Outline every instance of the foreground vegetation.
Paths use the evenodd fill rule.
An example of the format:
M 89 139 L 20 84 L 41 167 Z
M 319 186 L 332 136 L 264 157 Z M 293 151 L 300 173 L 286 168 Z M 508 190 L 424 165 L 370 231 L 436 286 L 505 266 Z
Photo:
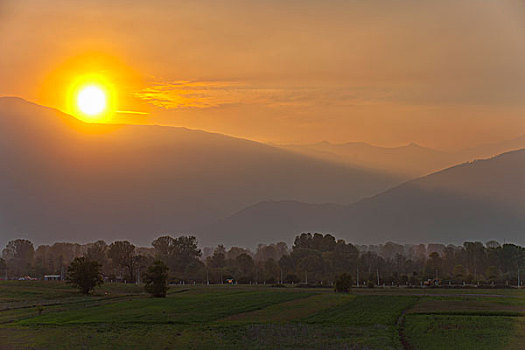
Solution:
M 66 284 L 58 282 L 22 281 L 0 282 L 0 343 L 3 349 L 91 349 L 246 348 L 265 349 L 269 348 L 400 349 L 519 349 L 525 341 L 525 290 L 472 290 L 355 288 L 349 293 L 335 293 L 329 288 L 276 288 L 260 286 L 183 286 L 171 287 L 166 298 L 153 298 L 144 293 L 142 287 L 133 284 L 107 283 L 96 289 L 92 296 L 83 296 Z
M 197 283 L 221 284 L 228 280 L 244 284 L 301 283 L 320 286 L 333 285 L 341 275 L 346 274 L 356 286 L 383 285 L 410 287 L 426 285 L 453 287 L 466 287 L 505 288 L 524 285 L 521 277 L 525 259 L 525 247 L 507 243 L 502 245 L 495 241 L 482 242 L 466 242 L 461 246 L 437 244 L 403 245 L 390 242 L 380 245 L 358 246 L 330 235 L 304 233 L 297 236 L 291 249 L 283 242 L 259 245 L 255 251 L 238 247 L 226 248 L 222 246 L 200 249 L 196 238 L 192 236 L 163 236 L 154 240 L 150 247 L 136 247 L 128 241 L 116 241 L 109 244 L 99 241 L 82 245 L 74 243 L 56 243 L 51 246 L 41 245 L 35 250 L 32 242 L 22 239 L 10 241 L 2 251 L 0 262 L 0 279 L 42 279 L 49 275 L 62 278 L 74 259 L 82 258 L 99 264 L 105 281 L 140 282 L 155 261 L 162 261 L 168 268 L 169 282 L 190 284 Z

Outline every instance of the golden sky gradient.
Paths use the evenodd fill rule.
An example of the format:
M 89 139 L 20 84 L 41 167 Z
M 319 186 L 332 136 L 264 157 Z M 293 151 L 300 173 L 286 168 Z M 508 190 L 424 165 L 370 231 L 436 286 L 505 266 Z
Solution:
M 389 146 L 415 142 L 436 148 L 453 149 L 525 135 L 525 8 L 521 1 L 447 1 L 312 1 L 122 1 L 2 0 L 0 9 L 0 95 L 13 95 L 68 112 L 67 92 L 75 78 L 87 74 L 103 74 L 115 88 L 116 106 L 109 122 L 150 123 L 190 127 L 273 143 L 307 143 L 325 140 L 336 142 L 360 141 Z

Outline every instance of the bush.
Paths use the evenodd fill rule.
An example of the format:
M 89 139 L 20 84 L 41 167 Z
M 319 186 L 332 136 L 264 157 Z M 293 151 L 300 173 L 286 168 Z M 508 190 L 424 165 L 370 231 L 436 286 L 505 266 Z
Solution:
M 76 257 L 73 261 L 68 268 L 68 272 L 66 280 L 69 283 L 73 286 L 77 288 L 84 294 L 88 294 L 97 286 L 102 284 L 103 282 L 102 276 L 100 272 L 101 265 L 95 261 L 90 261 L 83 257 Z
M 369 288 L 373 288 L 375 287 L 374 282 L 370 281 L 367 282 L 367 287 Z
M 150 294 L 155 297 L 165 297 L 168 289 L 168 268 L 162 261 L 158 260 L 149 266 L 144 278 L 145 286 L 145 290 Z
M 352 276 L 346 273 L 343 273 L 336 278 L 335 284 L 335 288 L 334 288 L 336 292 L 343 292 L 348 293 L 350 290 L 352 286 Z

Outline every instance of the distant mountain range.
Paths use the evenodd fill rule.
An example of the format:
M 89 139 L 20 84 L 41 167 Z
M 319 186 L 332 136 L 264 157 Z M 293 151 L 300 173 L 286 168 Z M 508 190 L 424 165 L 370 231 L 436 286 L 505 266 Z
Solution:
M 413 178 L 429 174 L 463 162 L 490 157 L 507 151 L 525 148 L 525 136 L 502 142 L 482 145 L 467 149 L 454 152 L 445 152 L 425 147 L 412 143 L 405 146 L 388 148 L 376 146 L 360 142 L 353 142 L 341 144 L 335 144 L 327 142 L 301 145 L 284 145 L 280 147 L 297 153 L 342 164 L 388 172 L 409 178 Z
M 407 182 L 382 193 L 349 205 L 307 204 L 294 201 L 261 202 L 201 230 L 204 241 L 219 237 L 222 242 L 235 242 L 250 246 L 266 239 L 273 241 L 281 239 L 291 241 L 295 235 L 304 232 L 316 232 L 333 233 L 352 242 L 363 243 L 376 243 L 391 241 L 413 243 L 424 242 L 460 243 L 466 240 L 498 240 L 525 243 L 525 149 L 506 153 L 490 159 L 464 163 L 436 173 Z
M 88 124 L 61 112 L 33 104 L 18 98 L 0 98 L 0 213 L 0 247 L 12 238 L 27 237 L 37 243 L 61 240 L 85 242 L 101 238 L 109 240 L 126 238 L 139 244 L 149 244 L 153 238 L 163 234 L 191 233 L 188 229 L 216 221 L 256 202 L 270 200 L 294 200 L 315 203 L 328 202 L 346 204 L 381 192 L 400 182 L 401 178 L 373 170 L 367 170 L 317 159 L 260 143 L 213 133 L 174 127 Z M 264 236 L 253 240 L 267 240 Z
M 525 243 L 525 150 L 508 152 L 494 158 L 461 164 L 432 174 L 402 183 L 410 175 L 394 170 L 406 167 L 411 174 L 442 166 L 451 161 L 448 154 L 414 145 L 392 149 L 385 149 L 363 144 L 332 145 L 325 143 L 314 147 L 335 154 L 358 154 L 359 164 L 291 150 L 218 134 L 182 128 L 155 126 L 92 124 L 82 122 L 72 116 L 16 98 L 0 98 L 0 247 L 12 238 L 27 237 L 36 243 L 126 239 L 145 246 L 161 234 L 196 234 L 204 245 L 220 243 L 252 247 L 260 242 L 291 241 L 296 234 L 307 231 L 331 232 L 352 242 L 375 243 L 389 240 L 401 242 L 459 242 L 469 239 L 485 240 L 494 239 Z M 484 146 L 462 152 L 462 157 L 517 148 L 524 142 L 522 138 L 503 143 Z

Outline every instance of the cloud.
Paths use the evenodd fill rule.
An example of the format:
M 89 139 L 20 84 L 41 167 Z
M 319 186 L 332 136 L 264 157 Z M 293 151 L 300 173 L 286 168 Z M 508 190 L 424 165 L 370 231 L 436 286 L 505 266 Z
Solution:
M 367 88 L 343 87 L 290 87 L 284 88 L 258 87 L 238 82 L 226 81 L 174 81 L 163 83 L 156 83 L 134 94 L 135 96 L 155 106 L 165 109 L 198 109 L 213 108 L 228 105 L 238 105 L 242 104 L 257 105 L 263 105 L 271 107 L 307 107 L 317 105 L 349 105 L 377 103 L 386 99 L 389 93 L 375 91 L 372 98 L 365 98 L 363 92 Z
M 125 111 L 119 110 L 114 112 L 117 112 L 115 113 L 124 114 L 136 114 L 143 115 L 147 115 L 150 114 L 146 112 L 134 111 Z
M 245 90 L 239 83 L 233 82 L 207 81 L 173 81 L 175 82 L 157 83 L 152 86 L 143 89 L 135 94 L 139 98 L 156 106 L 166 109 L 189 108 L 209 108 L 216 107 L 227 104 L 241 103 L 245 96 Z

